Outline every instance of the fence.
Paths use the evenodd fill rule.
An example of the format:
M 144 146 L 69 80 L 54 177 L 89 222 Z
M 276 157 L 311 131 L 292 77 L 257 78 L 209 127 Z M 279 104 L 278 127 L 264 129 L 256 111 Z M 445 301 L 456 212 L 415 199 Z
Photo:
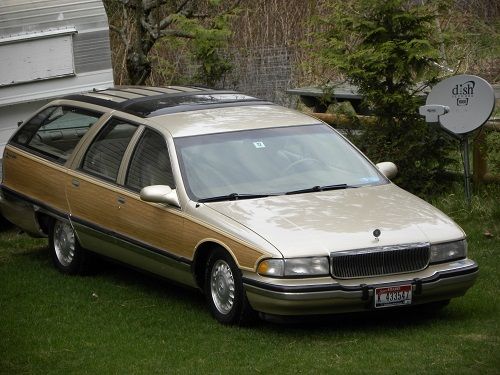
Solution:
M 263 99 L 268 100 L 289 107 L 293 106 L 296 99 L 286 94 L 286 90 L 294 86 L 295 82 L 294 75 L 294 66 L 296 66 L 297 54 L 293 48 L 287 47 L 270 47 L 256 49 L 232 51 L 229 57 L 233 67 L 220 84 L 225 88 L 232 89 Z

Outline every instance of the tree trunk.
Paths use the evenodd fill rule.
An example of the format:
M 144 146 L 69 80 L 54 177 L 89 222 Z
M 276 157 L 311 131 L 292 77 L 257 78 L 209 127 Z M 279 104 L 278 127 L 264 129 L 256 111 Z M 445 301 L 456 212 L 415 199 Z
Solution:
M 148 58 L 148 55 L 154 43 L 152 37 L 142 25 L 142 19 L 145 18 L 144 10 L 141 0 L 135 0 L 136 5 L 134 11 L 136 29 L 133 42 L 128 46 L 127 51 L 126 66 L 130 84 L 135 85 L 143 85 L 151 73 L 151 63 Z

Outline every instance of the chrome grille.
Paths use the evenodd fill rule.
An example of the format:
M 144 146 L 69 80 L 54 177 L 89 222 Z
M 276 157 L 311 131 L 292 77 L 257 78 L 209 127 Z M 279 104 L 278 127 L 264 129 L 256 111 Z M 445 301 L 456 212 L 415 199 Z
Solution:
M 331 272 L 333 277 L 340 278 L 353 278 L 378 276 L 418 271 L 426 268 L 429 262 L 430 252 L 430 245 L 427 243 L 417 243 L 413 244 L 370 248 L 336 252 L 330 253 L 331 261 Z

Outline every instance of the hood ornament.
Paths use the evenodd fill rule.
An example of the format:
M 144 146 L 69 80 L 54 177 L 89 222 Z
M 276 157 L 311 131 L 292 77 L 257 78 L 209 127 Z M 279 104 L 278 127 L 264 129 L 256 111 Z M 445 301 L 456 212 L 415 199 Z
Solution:
M 375 241 L 379 242 L 377 241 L 379 241 L 379 237 L 381 234 L 381 233 L 380 229 L 375 229 L 373 232 L 373 236 L 375 237 Z

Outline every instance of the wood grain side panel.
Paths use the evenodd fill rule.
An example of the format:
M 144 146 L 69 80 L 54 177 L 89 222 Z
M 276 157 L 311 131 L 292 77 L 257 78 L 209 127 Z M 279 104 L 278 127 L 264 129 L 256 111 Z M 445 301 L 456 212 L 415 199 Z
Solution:
M 196 248 L 199 243 L 209 240 L 214 240 L 222 244 L 232 253 L 240 266 L 247 269 L 255 269 L 256 261 L 262 257 L 263 253 L 251 248 L 232 238 L 190 218 L 175 210 L 161 205 L 150 204 L 140 200 L 137 195 L 122 195 L 125 199 L 125 203 L 120 206 L 120 216 L 119 231 L 135 239 L 183 258 L 193 260 Z
M 240 267 L 250 270 L 255 270 L 257 261 L 267 255 L 266 253 L 257 250 L 229 236 L 214 230 L 193 220 L 186 219 L 184 227 L 185 238 L 182 245 L 189 251 L 193 252 L 197 245 L 201 242 L 206 241 L 215 240 L 223 244 L 233 255 Z M 194 252 L 190 257 L 194 257 Z
M 65 194 L 65 181 L 67 173 L 67 168 L 33 155 L 24 152 L 12 147 L 8 146 L 6 152 L 4 160 L 3 179 L 3 184 L 7 187 L 21 194 L 44 203 L 61 212 L 68 212 L 69 210 Z
M 89 222 L 103 229 L 111 231 L 116 227 L 118 210 L 117 194 L 112 190 L 100 184 L 95 183 L 91 180 L 88 180 L 69 175 L 66 184 L 66 188 L 70 212 L 75 218 Z
M 119 205 L 119 221 L 117 227 L 120 232 L 126 232 L 128 236 L 157 248 L 164 250 L 174 255 L 192 260 L 192 251 L 189 251 L 181 245 L 183 241 L 184 233 L 183 227 L 184 223 L 184 218 L 170 209 L 164 206 L 150 204 L 142 201 L 136 196 L 121 194 L 120 196 L 124 199 L 125 203 Z

